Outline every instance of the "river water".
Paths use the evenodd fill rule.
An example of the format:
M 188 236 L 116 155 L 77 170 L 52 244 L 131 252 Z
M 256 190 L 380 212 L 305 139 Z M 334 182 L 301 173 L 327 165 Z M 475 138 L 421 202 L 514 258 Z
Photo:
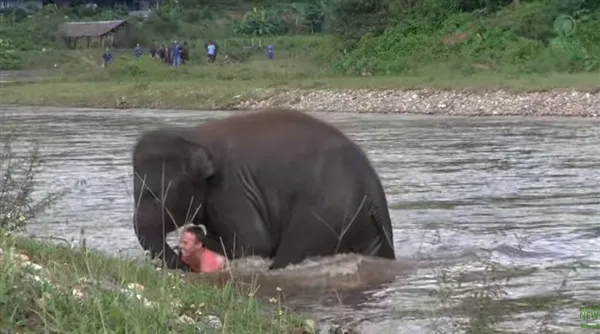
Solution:
M 591 119 L 515 118 L 459 118 L 386 115 L 317 114 L 343 130 L 367 151 L 383 180 L 394 225 L 396 252 L 399 258 L 417 260 L 419 267 L 405 275 L 398 275 L 394 282 L 363 291 L 360 298 L 326 294 L 319 298 L 288 300 L 292 308 L 324 322 L 333 321 L 366 333 L 441 333 L 462 332 L 452 326 L 481 318 L 470 297 L 477 293 L 490 295 L 495 299 L 484 303 L 483 309 L 500 312 L 506 316 L 496 321 L 495 328 L 510 332 L 540 332 L 544 318 L 548 327 L 563 332 L 579 332 L 579 306 L 600 302 L 600 164 L 600 121 Z M 87 245 L 110 253 L 139 254 L 140 250 L 130 224 L 133 207 L 130 160 L 132 145 L 141 131 L 165 124 L 189 124 L 227 116 L 226 112 L 136 110 L 109 110 L 3 107 L 0 122 L 3 141 L 9 132 L 15 136 L 14 149 L 22 155 L 34 140 L 41 143 L 43 163 L 38 179 L 40 193 L 70 189 L 70 193 L 28 229 L 31 233 L 78 239 L 83 227 Z M 569 275 L 566 286 L 560 287 L 565 275 Z M 496 295 L 494 289 L 501 289 L 504 294 Z M 461 285 L 452 279 L 461 276 Z M 484 267 L 498 267 L 494 272 Z

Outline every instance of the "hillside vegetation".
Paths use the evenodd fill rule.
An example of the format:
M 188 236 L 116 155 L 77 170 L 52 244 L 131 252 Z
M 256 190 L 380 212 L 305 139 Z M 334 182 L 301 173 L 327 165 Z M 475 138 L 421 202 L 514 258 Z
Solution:
M 211 39 L 220 44 L 219 63 L 239 63 L 238 69 L 214 75 L 223 80 L 235 80 L 241 77 L 262 78 L 274 75 L 276 80 L 304 79 L 308 77 L 366 76 L 461 77 L 480 74 L 501 74 L 507 77 L 561 73 L 587 73 L 599 70 L 600 38 L 600 1 L 588 0 L 311 0 L 307 2 L 281 4 L 273 0 L 253 1 L 215 1 L 168 0 L 152 10 L 148 18 L 128 17 L 128 9 L 121 7 L 49 6 L 29 12 L 23 9 L 3 11 L 0 25 L 0 69 L 62 68 L 63 72 L 70 68 L 69 79 L 90 81 L 90 75 L 81 75 L 81 66 L 99 68 L 101 50 L 66 50 L 64 42 L 57 31 L 60 24 L 69 20 L 83 21 L 128 18 L 130 28 L 117 34 L 114 51 L 124 61 L 109 71 L 92 74 L 94 80 L 151 76 L 156 66 L 132 61 L 132 47 L 138 42 L 147 50 L 150 44 L 176 40 L 189 42 L 191 46 L 191 65 L 206 67 L 203 50 L 205 42 Z M 264 46 L 274 44 L 277 62 L 258 72 L 254 63 L 258 60 L 265 62 Z M 174 76 L 205 71 L 195 71 L 190 66 Z

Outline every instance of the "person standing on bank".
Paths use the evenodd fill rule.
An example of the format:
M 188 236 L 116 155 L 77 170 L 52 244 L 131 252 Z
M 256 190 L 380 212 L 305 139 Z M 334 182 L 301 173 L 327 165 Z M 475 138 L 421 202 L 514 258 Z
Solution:
M 181 251 L 181 258 L 190 268 L 190 272 L 199 273 L 214 272 L 222 270 L 225 265 L 225 258 L 222 256 L 206 248 L 204 242 L 206 238 L 206 234 L 202 226 L 191 225 L 183 229 L 180 238 L 179 244 Z
M 109 65 L 112 61 L 113 58 L 111 53 L 107 47 L 102 57 L 103 61 L 103 67 L 105 67 Z
M 216 59 L 216 45 L 211 41 L 209 41 L 209 42 L 206 48 L 207 48 L 207 53 L 209 61 L 214 63 Z
M 174 42 L 173 51 L 173 65 L 177 67 L 181 65 L 181 48 L 180 44 L 176 41 Z

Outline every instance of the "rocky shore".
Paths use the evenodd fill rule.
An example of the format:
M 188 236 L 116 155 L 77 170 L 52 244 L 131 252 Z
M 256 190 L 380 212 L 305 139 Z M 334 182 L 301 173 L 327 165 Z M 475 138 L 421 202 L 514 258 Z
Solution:
M 593 91 L 561 90 L 553 90 L 541 92 L 524 92 L 516 93 L 505 90 L 437 90 L 430 89 L 412 90 L 379 90 L 357 89 L 355 90 L 290 90 L 281 92 L 265 91 L 252 94 L 253 98 L 246 99 L 240 96 L 231 109 L 245 110 L 269 107 L 287 107 L 300 110 L 330 112 L 377 113 L 391 113 L 469 116 L 545 116 L 578 117 L 597 117 L 600 113 L 600 88 Z

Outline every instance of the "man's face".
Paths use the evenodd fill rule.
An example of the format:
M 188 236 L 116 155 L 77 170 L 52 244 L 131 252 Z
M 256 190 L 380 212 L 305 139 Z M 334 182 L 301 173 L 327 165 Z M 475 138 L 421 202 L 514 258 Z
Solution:
M 198 241 L 196 237 L 193 233 L 189 232 L 184 232 L 181 236 L 179 245 L 181 250 L 182 258 L 188 258 L 202 249 L 202 243 Z

